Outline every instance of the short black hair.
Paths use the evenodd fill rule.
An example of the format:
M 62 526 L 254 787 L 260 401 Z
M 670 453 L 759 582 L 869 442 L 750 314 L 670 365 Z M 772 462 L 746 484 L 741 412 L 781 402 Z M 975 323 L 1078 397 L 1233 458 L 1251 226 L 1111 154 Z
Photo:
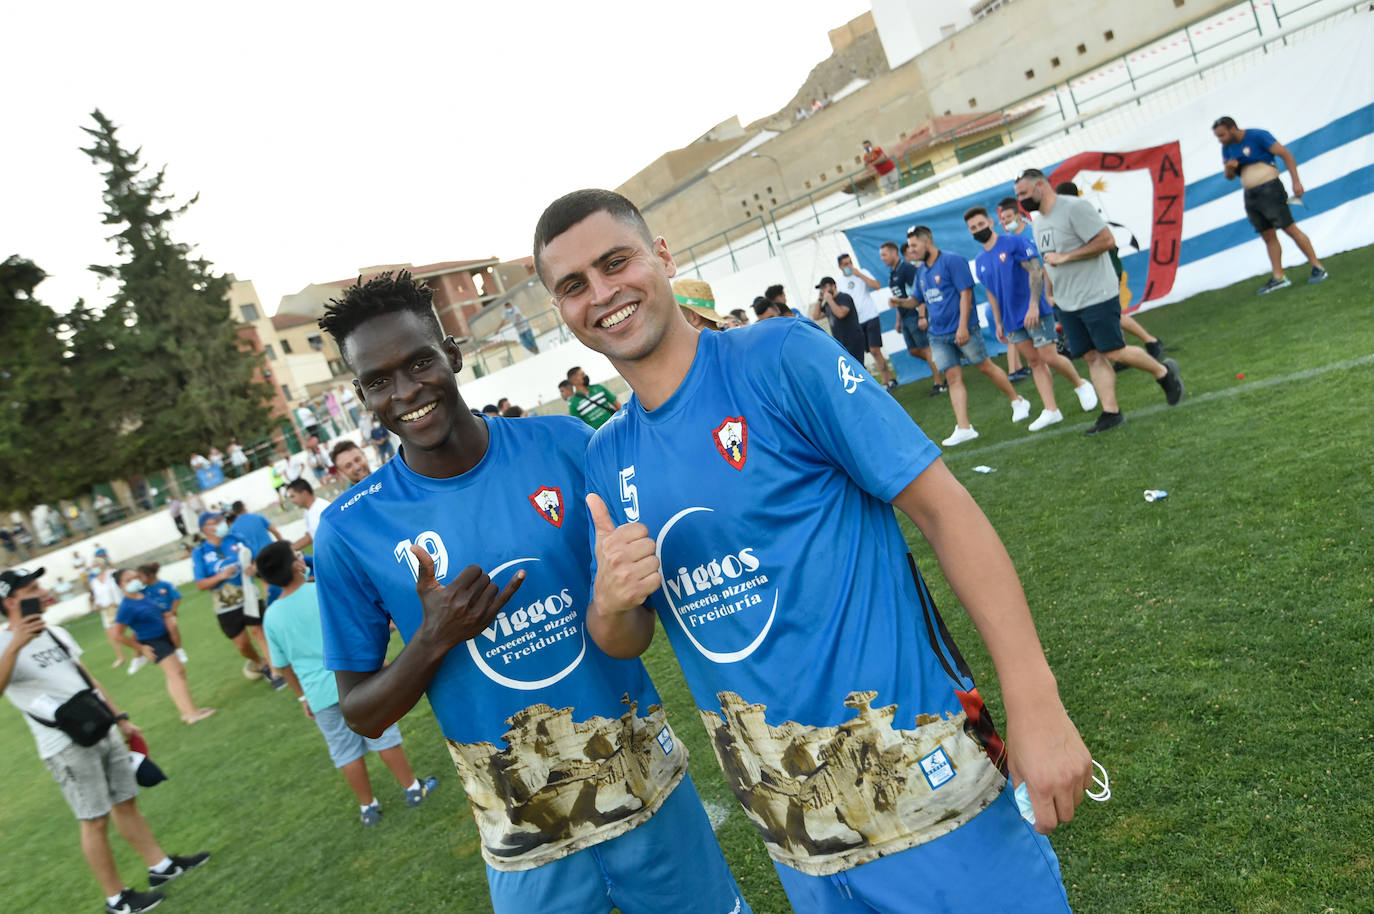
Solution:
M 905 242 L 900 245 L 899 254 L 905 256 L 910 247 L 908 243 Z
M 1076 197 L 1080 195 L 1079 189 L 1075 183 L 1071 181 L 1063 181 L 1054 187 L 1056 194 Z
M 784 293 L 784 286 L 781 284 L 774 284 L 767 287 L 764 292 L 764 298 L 771 302 L 776 301 L 777 298 Z
M 928 241 L 933 240 L 933 234 L 930 228 L 924 225 L 917 225 L 909 228 L 908 233 L 908 238 L 913 237 L 921 238 Z
M 976 216 L 988 217 L 988 213 L 985 207 L 979 206 L 975 206 L 970 208 L 965 212 L 963 217 L 965 222 L 966 222 Z
M 848 253 L 843 253 L 837 256 L 837 265 L 843 263 L 847 259 L 851 259 L 851 255 Z
M 310 483 L 303 478 L 298 478 L 287 483 L 287 488 L 297 491 L 309 494 L 313 494 L 314 490 Z
M 778 307 L 775 303 L 764 297 L 759 297 L 754 300 L 752 307 L 757 318 L 762 318 L 767 311 Z
M 729 313 L 743 323 L 748 323 L 747 312 L 741 308 L 731 309 Z
M 884 241 L 880 246 L 880 250 L 885 249 L 891 249 L 895 251 L 899 251 L 899 246 L 895 242 L 891 241 Z
M 246 506 L 242 500 L 236 500 L 231 504 L 230 511 L 236 517 L 246 513 Z
M 581 370 L 580 366 L 575 366 L 568 369 L 565 375 L 566 378 L 570 380 Z
M 510 405 L 502 414 L 502 416 L 510 418 L 521 417 L 524 415 L 523 409 L 517 405 Z
M 1023 180 L 1034 182 L 1041 180 L 1046 180 L 1046 177 L 1040 169 L 1034 168 L 1026 168 L 1015 178 L 1015 182 L 1019 182 Z
M 331 459 L 337 463 L 339 455 L 349 450 L 356 449 L 360 449 L 356 443 L 348 439 L 342 439 L 333 446 L 330 452 Z
M 500 411 L 495 404 L 489 404 L 482 406 L 482 414 L 499 415 Z
M 259 576 L 271 586 L 286 587 L 291 583 L 294 576 L 293 567 L 295 560 L 295 551 L 290 543 L 283 541 L 276 541 L 259 550 L 254 560 Z
M 536 226 L 533 241 L 533 254 L 535 270 L 547 289 L 549 287 L 542 270 L 542 252 L 550 242 L 586 218 L 598 212 L 606 212 L 615 219 L 635 229 L 647 245 L 652 245 L 653 239 L 643 215 L 634 203 L 619 193 L 602 189 L 582 189 L 562 196 L 549 205 L 540 216 Z
M 318 323 L 320 329 L 330 334 L 347 361 L 348 355 L 345 345 L 348 338 L 360 325 L 373 318 L 385 315 L 407 312 L 416 314 L 436 341 L 443 341 L 445 335 L 433 310 L 433 289 L 426 284 L 415 280 L 407 270 L 396 273 L 385 271 L 364 282 L 360 276 L 355 285 L 349 286 L 341 298 L 329 300 Z
M 1020 212 L 1020 204 L 1016 197 L 1006 197 L 999 201 L 998 206 L 998 211 L 1011 210 Z
M 565 388 L 573 388 L 574 386 L 570 380 L 565 379 L 558 382 L 558 386 L 560 389 Z
M 1228 116 L 1222 116 L 1213 121 L 1212 128 L 1214 130 L 1218 127 L 1224 127 L 1232 129 L 1236 129 L 1238 126 L 1236 121 L 1232 118 Z

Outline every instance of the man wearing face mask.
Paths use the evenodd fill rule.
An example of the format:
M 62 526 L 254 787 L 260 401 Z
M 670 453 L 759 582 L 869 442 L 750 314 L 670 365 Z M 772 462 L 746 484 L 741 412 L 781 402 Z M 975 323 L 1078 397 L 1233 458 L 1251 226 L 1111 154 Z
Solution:
M 1022 209 L 1041 212 L 1034 225 L 1034 237 L 1048 274 L 1071 357 L 1085 357 L 1103 410 L 1086 434 L 1091 436 L 1117 427 L 1125 422 L 1116 397 L 1114 362 L 1121 362 L 1150 374 L 1158 381 L 1170 406 L 1179 403 L 1185 392 L 1177 363 L 1171 358 L 1161 363 L 1140 347 L 1125 345 L 1120 323 L 1119 283 L 1107 252 L 1116 246 L 1111 230 L 1092 204 L 1080 198 L 1058 195 L 1039 169 L 1026 169 L 1013 184 Z
M 234 551 L 235 541 L 229 538 L 229 525 L 223 514 L 217 511 L 206 511 L 199 516 L 199 526 L 203 539 L 192 552 L 193 572 L 197 589 L 212 591 L 212 601 L 221 630 L 246 660 L 242 674 L 249 679 L 271 678 L 271 671 L 254 645 L 254 641 L 261 643 L 263 654 L 267 650 L 261 627 L 261 618 L 247 617 L 244 611 L 244 578 Z

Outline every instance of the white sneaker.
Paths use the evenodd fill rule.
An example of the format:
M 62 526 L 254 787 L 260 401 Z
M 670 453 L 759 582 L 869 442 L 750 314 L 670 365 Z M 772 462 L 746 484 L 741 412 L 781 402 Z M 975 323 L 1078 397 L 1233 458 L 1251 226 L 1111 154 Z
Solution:
M 1099 401 L 1095 388 L 1090 381 L 1084 380 L 1074 391 L 1078 398 L 1083 411 L 1091 411 L 1097 408 Z
M 972 427 L 962 428 L 956 426 L 956 428 L 951 436 L 941 442 L 943 446 L 950 447 L 958 445 L 975 439 L 979 437 L 979 433 Z
M 1012 401 L 1012 419 L 1013 423 L 1023 421 L 1029 417 L 1031 406 L 1030 402 L 1024 396 Z
M 177 648 L 175 652 L 178 658 L 184 665 L 188 660 L 188 656 L 183 648 Z
M 1049 426 L 1063 421 L 1062 411 L 1057 410 L 1042 410 L 1041 415 L 1028 426 L 1029 431 L 1037 431 Z
M 136 673 L 147 663 L 147 658 L 141 655 L 133 658 L 129 664 L 127 672 L 130 676 Z

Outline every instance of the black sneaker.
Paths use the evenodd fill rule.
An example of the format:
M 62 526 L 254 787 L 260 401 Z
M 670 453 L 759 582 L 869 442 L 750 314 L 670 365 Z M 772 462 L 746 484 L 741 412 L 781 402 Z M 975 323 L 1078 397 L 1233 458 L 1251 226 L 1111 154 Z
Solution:
M 1329 275 L 1327 271 L 1318 267 L 1312 267 L 1310 277 L 1308 281 L 1309 284 L 1319 283 L 1327 279 Z
M 112 904 L 107 900 L 105 907 L 106 914 L 135 914 L 156 908 L 166 898 L 163 893 L 154 891 L 145 893 L 126 888 L 120 894 L 116 902 Z
M 947 392 L 948 388 L 947 384 L 941 384 L 937 383 L 932 385 L 931 391 L 929 396 L 934 397 Z
M 1017 382 L 1024 380 L 1031 377 L 1032 373 L 1030 367 L 1023 367 L 1008 375 L 1010 381 Z
M 1144 348 L 1150 356 L 1158 361 L 1162 361 L 1162 356 L 1164 349 L 1161 340 L 1156 340 L 1144 343 Z
M 1176 405 L 1184 397 L 1185 391 L 1177 363 L 1174 359 L 1165 359 L 1163 363 L 1167 371 L 1165 377 L 1157 379 L 1157 383 L 1162 387 L 1166 395 L 1167 403 L 1171 406 Z
M 898 385 L 898 381 L 894 379 L 887 382 L 884 386 L 887 391 L 891 391 L 895 389 Z
M 1277 290 L 1287 288 L 1291 286 L 1291 282 L 1286 276 L 1281 279 L 1272 277 L 1261 287 L 1257 291 L 1256 295 L 1265 295 Z
M 279 691 L 286 687 L 287 682 L 283 677 L 267 675 L 267 680 L 274 691 Z
M 1121 412 L 1110 413 L 1102 410 L 1093 426 L 1084 433 L 1088 436 L 1092 436 L 1118 427 L 1124 424 L 1125 418 Z
M 1117 362 L 1112 362 L 1114 372 L 1119 373 L 1128 370 L 1131 366 L 1123 362 Z
M 155 888 L 168 883 L 189 871 L 202 865 L 210 859 L 210 852 L 203 852 L 188 856 L 169 855 L 173 865 L 163 873 L 149 869 L 149 881 L 150 887 Z

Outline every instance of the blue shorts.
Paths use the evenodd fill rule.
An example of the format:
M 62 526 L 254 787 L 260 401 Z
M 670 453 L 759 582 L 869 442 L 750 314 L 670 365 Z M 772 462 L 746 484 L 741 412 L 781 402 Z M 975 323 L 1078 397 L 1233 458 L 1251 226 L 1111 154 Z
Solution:
M 1089 351 L 1104 353 L 1112 352 L 1123 348 L 1125 344 L 1120 326 L 1121 312 L 1119 295 L 1086 307 L 1077 311 L 1064 310 L 1061 306 L 1058 312 L 1071 358 L 1079 358 Z
M 968 365 L 977 365 L 988 358 L 980 326 L 975 325 L 970 328 L 970 336 L 968 342 L 960 346 L 955 343 L 955 334 L 929 334 L 932 355 L 938 371 L 943 373 L 960 364 L 961 357 Z
M 1025 327 L 1011 332 L 1007 334 L 1008 342 L 1017 343 L 1028 340 L 1032 341 L 1035 348 L 1039 348 L 1047 345 L 1053 345 L 1057 342 L 1056 319 L 1054 313 L 1041 314 L 1038 325 L 1033 330 Z
M 899 309 L 899 322 L 903 338 L 908 350 L 918 350 L 928 348 L 930 344 L 927 329 L 919 328 L 919 313 L 914 309 Z
M 315 722 L 325 739 L 332 762 L 337 769 L 364 757 L 367 751 L 381 751 L 401 745 L 402 739 L 396 724 L 391 725 L 376 739 L 365 737 L 350 729 L 344 719 L 337 703 L 322 709 L 311 709 Z
M 1020 816 L 1009 781 L 1006 790 L 986 809 L 957 830 L 926 843 L 831 876 L 810 876 L 775 862 L 775 867 L 793 909 L 810 914 L 958 914 L 971 911 L 996 911 L 1000 914 L 1069 914 L 1070 910 L 1056 856 L 1048 841 Z
M 531 870 L 505 872 L 486 867 L 494 914 L 607 914 L 614 906 L 625 914 L 665 914 L 669 912 L 699 912 L 703 914 L 750 914 L 751 909 L 744 900 L 725 861 L 689 774 L 684 778 L 650 819 L 624 834 Z

